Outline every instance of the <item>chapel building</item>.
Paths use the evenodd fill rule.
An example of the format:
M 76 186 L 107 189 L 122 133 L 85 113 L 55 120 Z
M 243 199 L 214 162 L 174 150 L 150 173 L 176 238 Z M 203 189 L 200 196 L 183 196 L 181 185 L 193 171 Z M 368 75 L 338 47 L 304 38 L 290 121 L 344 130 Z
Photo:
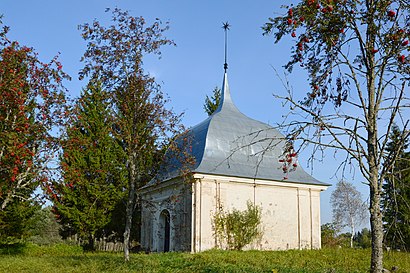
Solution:
M 190 129 L 187 135 L 191 142 L 191 153 L 196 163 L 188 169 L 192 178 L 188 181 L 180 176 L 174 164 L 165 169 L 160 179 L 154 179 L 141 189 L 142 213 L 141 245 L 147 250 L 160 252 L 173 251 L 199 252 L 221 246 L 214 234 L 213 221 L 215 213 L 220 209 L 230 211 L 234 208 L 240 210 L 245 210 L 249 201 L 261 207 L 262 236 L 245 249 L 272 250 L 303 249 L 317 249 L 321 247 L 320 201 L 320 192 L 326 190 L 329 185 L 314 178 L 298 166 L 286 174 L 283 170 L 284 136 L 277 130 L 266 124 L 250 118 L 239 111 L 231 99 L 226 68 L 223 80 L 220 105 L 214 113 L 202 122 Z

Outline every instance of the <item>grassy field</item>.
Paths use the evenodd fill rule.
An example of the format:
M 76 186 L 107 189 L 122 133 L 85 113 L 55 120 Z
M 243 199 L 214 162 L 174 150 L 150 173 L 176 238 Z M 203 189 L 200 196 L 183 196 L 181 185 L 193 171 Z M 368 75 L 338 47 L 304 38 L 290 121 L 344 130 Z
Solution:
M 368 272 L 370 255 L 370 250 L 350 249 L 328 249 L 305 251 L 294 250 L 288 251 L 223 251 L 213 250 L 197 254 L 181 253 L 149 254 L 132 254 L 130 263 L 124 263 L 122 253 L 84 253 L 80 247 L 61 245 L 42 247 L 34 245 L 23 245 L 12 248 L 0 248 L 0 272 L 33 272 L 37 273 L 78 272 L 248 272 L 364 272 Z M 397 272 L 410 272 L 410 253 L 390 252 L 385 254 L 385 268 L 390 269 L 395 265 L 399 268 Z

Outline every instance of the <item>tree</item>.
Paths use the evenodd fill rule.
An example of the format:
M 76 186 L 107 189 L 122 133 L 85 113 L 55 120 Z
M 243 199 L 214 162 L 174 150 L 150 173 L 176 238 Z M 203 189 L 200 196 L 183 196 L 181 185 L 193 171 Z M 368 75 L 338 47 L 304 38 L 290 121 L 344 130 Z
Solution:
M 338 1 L 330 0 L 302 0 L 293 6 L 287 7 L 284 15 L 272 18 L 263 26 L 264 34 L 273 34 L 276 43 L 290 36 L 293 44 L 291 58 L 285 67 L 289 73 L 298 64 L 307 71 L 309 82 L 309 90 L 304 98 L 296 97 L 299 92 L 292 92 L 289 82 L 283 82 L 288 92 L 287 96 L 278 96 L 290 104 L 290 112 L 282 128 L 287 131 L 287 141 L 296 144 L 301 143 L 300 150 L 308 144 L 313 144 L 313 160 L 315 152 L 323 152 L 327 147 L 345 152 L 347 158 L 339 167 L 344 170 L 355 162 L 369 187 L 370 199 L 370 218 L 372 237 L 371 272 L 383 272 L 383 225 L 380 207 L 381 187 L 388 170 L 395 158 L 386 148 L 393 122 L 401 122 L 404 128 L 402 139 L 407 138 L 409 134 L 408 127 L 409 114 L 406 108 L 409 99 L 405 95 L 410 77 L 410 58 L 405 54 L 409 48 L 409 2 L 401 0 Z
M 105 226 L 111 221 L 112 213 L 118 203 L 124 201 L 125 197 L 126 178 L 125 155 L 120 142 L 114 138 L 112 131 L 113 115 L 107 92 L 103 91 L 100 83 L 91 81 L 81 95 L 73 111 L 72 122 L 66 129 L 66 137 L 62 142 L 63 154 L 60 161 L 62 176 L 62 181 L 56 181 L 46 189 L 54 205 L 54 211 L 58 216 L 61 223 L 69 227 L 88 243 L 85 247 L 94 250 L 94 239 L 96 234 L 101 234 Z
M 31 216 L 40 208 L 39 204 L 33 200 L 28 200 L 14 199 L 2 210 L 0 210 L 0 244 L 9 244 L 18 243 L 26 239 L 30 236 L 30 229 L 32 222 Z
M 125 261 L 129 260 L 130 233 L 135 209 L 139 207 L 138 189 L 146 183 L 154 176 L 159 164 L 162 160 L 171 139 L 182 130 L 180 123 L 180 116 L 165 108 L 166 100 L 160 88 L 153 77 L 146 73 L 143 68 L 143 57 L 147 54 L 161 55 L 160 47 L 166 45 L 174 45 L 172 41 L 163 36 L 163 32 L 168 29 L 168 25 L 163 26 L 162 22 L 158 19 L 150 26 L 146 26 L 146 21 L 141 17 L 131 17 L 128 12 L 115 8 L 112 13 L 113 26 L 105 27 L 95 20 L 92 24 L 84 24 L 80 26 L 83 38 L 88 42 L 86 51 L 82 60 L 86 63 L 80 73 L 80 78 L 89 77 L 101 81 L 103 88 L 108 91 L 114 112 L 114 126 L 113 135 L 120 140 L 125 154 L 125 159 L 128 175 L 125 230 L 124 235 L 124 253 Z
M 402 133 L 398 127 L 399 126 L 394 126 L 390 136 L 390 141 L 388 144 L 387 150 L 397 154 L 397 158 L 393 165 L 386 176 L 383 186 L 382 205 L 385 235 L 384 243 L 388 246 L 397 249 L 408 251 L 410 250 L 410 152 L 405 151 L 408 147 L 408 140 L 404 141 L 404 144 L 401 140 Z
M 322 247 L 335 247 L 338 245 L 337 230 L 333 223 L 328 223 L 321 225 L 321 241 Z
M 333 220 L 338 230 L 340 230 L 347 226 L 350 228 L 350 247 L 353 247 L 353 241 L 355 233 L 355 228 L 359 225 L 366 219 L 367 213 L 367 209 L 361 197 L 361 193 L 355 188 L 353 184 L 345 181 L 341 181 L 337 183 L 336 188 L 332 193 L 331 197 L 331 201 L 333 212 Z
M 50 163 L 58 149 L 57 127 L 63 124 L 65 113 L 65 89 L 62 85 L 62 80 L 69 77 L 62 70 L 62 65 L 55 56 L 49 63 L 42 63 L 33 49 L 25 46 L 20 46 L 18 42 L 7 39 L 8 27 L 3 27 L 0 33 L 0 210 L 3 210 L 17 199 L 22 201 L 30 199 L 35 188 L 45 182 L 51 174 Z
M 49 245 L 63 242 L 60 233 L 61 225 L 57 221 L 55 215 L 52 211 L 52 206 L 46 206 L 48 207 L 39 208 L 31 214 L 29 229 L 29 236 L 28 240 L 38 245 Z
M 204 109 L 208 116 L 212 115 L 218 107 L 220 102 L 221 94 L 221 90 L 219 87 L 215 87 L 213 91 L 213 95 L 209 98 L 207 94 L 204 105 Z
M 355 244 L 359 247 L 364 248 L 370 248 L 371 246 L 371 235 L 370 231 L 366 228 L 363 228 L 362 231 L 358 231 L 354 237 Z

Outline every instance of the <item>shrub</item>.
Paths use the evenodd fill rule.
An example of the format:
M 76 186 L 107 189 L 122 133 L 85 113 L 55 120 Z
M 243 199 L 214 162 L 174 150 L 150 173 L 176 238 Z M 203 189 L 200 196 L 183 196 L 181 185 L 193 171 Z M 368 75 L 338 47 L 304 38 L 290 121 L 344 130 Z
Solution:
M 241 211 L 234 209 L 230 212 L 226 212 L 222 209 L 214 215 L 213 223 L 214 227 L 214 234 L 221 247 L 224 243 L 228 249 L 235 250 L 240 250 L 262 235 L 260 228 L 261 218 L 261 208 L 249 201 L 247 203 L 247 208 L 245 211 Z

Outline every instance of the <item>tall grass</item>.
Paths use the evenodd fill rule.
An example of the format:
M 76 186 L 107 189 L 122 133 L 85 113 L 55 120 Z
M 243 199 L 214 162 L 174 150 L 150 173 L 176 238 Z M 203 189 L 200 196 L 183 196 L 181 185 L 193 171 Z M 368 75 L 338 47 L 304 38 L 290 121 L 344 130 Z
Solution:
M 352 249 L 293 250 L 285 251 L 225 251 L 215 250 L 194 254 L 186 253 L 132 254 L 130 263 L 124 263 L 122 253 L 84 253 L 81 248 L 73 246 L 59 245 L 44 247 L 33 245 L 21 245 L 13 250 L 13 248 L 0 248 L 0 272 L 33 272 L 37 273 L 78 272 L 250 272 L 299 272 L 369 272 L 370 250 Z M 399 268 L 398 272 L 410 272 L 410 253 L 389 252 L 385 253 L 385 268 L 390 269 L 394 266 Z

